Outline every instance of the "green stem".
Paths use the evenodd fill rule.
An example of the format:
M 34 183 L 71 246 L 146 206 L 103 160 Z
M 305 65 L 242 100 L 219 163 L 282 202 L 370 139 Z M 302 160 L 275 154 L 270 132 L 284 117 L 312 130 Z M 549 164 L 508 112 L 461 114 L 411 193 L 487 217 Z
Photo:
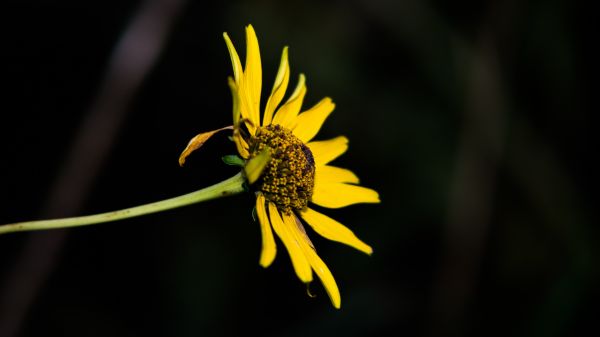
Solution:
M 103 213 L 85 216 L 57 219 L 22 222 L 4 225 L 0 226 L 0 235 L 12 232 L 42 230 L 73 227 L 83 226 L 108 222 L 159 212 L 226 196 L 237 194 L 243 192 L 245 180 L 241 172 L 236 175 L 226 180 L 211 186 L 194 192 L 169 199 L 129 208 Z

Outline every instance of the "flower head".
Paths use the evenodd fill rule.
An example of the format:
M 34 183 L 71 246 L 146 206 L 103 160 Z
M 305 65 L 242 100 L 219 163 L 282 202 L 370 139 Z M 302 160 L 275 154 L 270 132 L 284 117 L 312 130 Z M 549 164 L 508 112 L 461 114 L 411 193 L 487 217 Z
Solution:
M 233 67 L 233 78 L 228 81 L 233 97 L 233 138 L 240 156 L 244 159 L 246 176 L 256 195 L 256 208 L 262 235 L 262 249 L 259 262 L 262 267 L 270 266 L 276 255 L 276 246 L 272 230 L 283 243 L 289 254 L 294 269 L 301 282 L 308 283 L 313 280 L 313 270 L 320 279 L 334 306 L 339 309 L 341 302 L 339 289 L 329 269 L 317 254 L 303 226 L 303 221 L 325 238 L 346 244 L 368 254 L 372 254 L 372 248 L 357 238 L 351 230 L 335 220 L 309 207 L 310 203 L 327 208 L 339 208 L 358 203 L 379 203 L 379 197 L 377 191 L 356 185 L 360 182 L 355 174 L 349 170 L 328 164 L 348 149 L 348 139 L 343 136 L 321 141 L 312 141 L 335 106 L 330 98 L 325 98 L 309 109 L 301 112 L 303 100 L 307 90 L 304 75 L 300 75 L 296 87 L 283 103 L 290 77 L 287 46 L 283 49 L 279 69 L 262 115 L 261 110 L 262 69 L 258 42 L 253 26 L 246 26 L 246 57 L 244 68 L 227 32 L 224 36 Z M 192 140 L 180 158 L 182 164 L 188 154 L 200 146 L 213 134 L 229 127 L 198 135 Z

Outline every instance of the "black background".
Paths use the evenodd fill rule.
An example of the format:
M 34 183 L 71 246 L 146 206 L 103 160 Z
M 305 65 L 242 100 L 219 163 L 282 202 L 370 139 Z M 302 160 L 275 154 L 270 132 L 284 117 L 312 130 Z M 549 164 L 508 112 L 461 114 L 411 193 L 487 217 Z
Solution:
M 242 58 L 245 53 L 244 26 L 251 23 L 258 33 L 263 63 L 263 103 L 272 84 L 283 45 L 289 45 L 293 84 L 300 72 L 307 74 L 307 107 L 330 95 L 337 107 L 317 137 L 324 139 L 343 134 L 350 138 L 350 150 L 335 163 L 355 171 L 363 184 L 379 191 L 383 203 L 326 211 L 375 248 L 371 257 L 308 233 L 334 274 L 342 292 L 342 310 L 334 310 L 318 281 L 311 286 L 316 298 L 307 297 L 305 286 L 297 279 L 281 243 L 275 263 L 265 271 L 258 264 L 261 235 L 251 216 L 253 196 L 246 194 L 110 224 L 66 230 L 0 236 L 0 336 L 221 336 L 225 335 L 322 336 L 593 336 L 598 279 L 596 255 L 598 235 L 593 136 L 596 126 L 590 119 L 595 91 L 591 90 L 592 48 L 597 41 L 588 9 L 565 1 L 362 1 L 283 1 L 181 2 L 158 57 L 130 98 L 113 99 L 127 90 L 114 86 L 107 97 L 102 94 L 114 49 L 145 1 L 6 1 L 0 13 L 2 50 L 2 121 L 0 125 L 0 223 L 105 212 L 176 196 L 216 183 L 236 173 L 236 169 L 222 164 L 220 156 L 236 152 L 224 133 L 213 138 L 180 169 L 176 158 L 192 135 L 231 124 L 231 98 L 225 79 L 233 73 L 221 32 L 228 31 Z M 109 128 L 93 127 L 85 132 L 87 140 L 108 140 L 107 150 L 70 155 L 88 115 L 98 106 L 118 107 L 117 122 L 101 119 Z M 144 56 L 144 40 L 131 49 Z M 70 160 L 78 170 L 65 172 Z M 158 12 L 170 16 L 169 6 Z

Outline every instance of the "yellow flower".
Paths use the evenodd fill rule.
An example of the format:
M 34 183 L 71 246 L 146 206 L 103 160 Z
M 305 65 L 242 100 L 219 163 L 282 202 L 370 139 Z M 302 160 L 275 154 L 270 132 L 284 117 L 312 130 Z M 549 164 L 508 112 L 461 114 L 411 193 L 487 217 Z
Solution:
M 271 265 L 276 255 L 276 246 L 272 229 L 283 243 L 289 254 L 294 269 L 301 282 L 308 283 L 313 280 L 313 270 L 321 281 L 334 306 L 340 309 L 341 301 L 338 287 L 329 269 L 319 257 L 304 229 L 301 219 L 312 227 L 315 232 L 328 239 L 349 245 L 367 254 L 372 254 L 372 248 L 357 238 L 351 230 L 335 220 L 308 207 L 308 202 L 327 208 L 339 208 L 358 203 L 379 203 L 379 197 L 376 191 L 358 185 L 359 179 L 351 170 L 328 165 L 348 149 L 348 139 L 342 136 L 322 141 L 312 140 L 335 107 L 331 99 L 326 97 L 308 110 L 300 112 L 306 91 L 305 78 L 301 73 L 295 89 L 282 105 L 290 76 L 287 46 L 283 49 L 279 69 L 261 119 L 260 103 L 262 83 L 262 71 L 258 41 L 253 27 L 249 24 L 246 28 L 246 62 L 243 68 L 238 55 L 227 33 L 223 33 L 233 67 L 233 77 L 228 79 L 233 98 L 233 126 L 201 134 L 192 139 L 180 158 L 181 165 L 190 153 L 199 147 L 216 132 L 227 129 L 234 129 L 233 138 L 240 156 L 245 160 L 244 172 L 256 195 L 256 209 L 262 233 L 262 249 L 259 262 L 265 268 Z

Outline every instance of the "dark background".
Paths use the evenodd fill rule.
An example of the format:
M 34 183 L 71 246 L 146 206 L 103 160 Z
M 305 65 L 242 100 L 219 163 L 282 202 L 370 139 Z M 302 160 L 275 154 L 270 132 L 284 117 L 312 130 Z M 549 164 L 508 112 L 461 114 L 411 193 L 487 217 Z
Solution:
M 364 185 L 380 191 L 382 203 L 327 211 L 375 248 L 371 257 L 309 233 L 321 256 L 330 267 L 342 292 L 342 310 L 334 310 L 318 281 L 311 287 L 318 297 L 309 299 L 304 285 L 297 279 L 281 243 L 275 264 L 264 271 L 258 264 L 261 241 L 259 227 L 251 218 L 252 195 L 245 194 L 116 223 L 66 230 L 0 236 L 0 336 L 307 336 L 584 336 L 597 334 L 597 214 L 593 137 L 591 75 L 592 48 L 598 42 L 589 9 L 567 1 L 305 1 L 301 2 L 249 1 L 220 2 L 151 0 L 147 1 L 5 1 L 0 12 L 2 53 L 2 121 L 0 125 L 0 223 L 88 214 L 123 208 L 180 195 L 220 181 L 237 172 L 220 161 L 220 156 L 236 152 L 224 133 L 215 137 L 181 169 L 176 158 L 192 135 L 231 124 L 231 101 L 226 79 L 232 72 L 222 33 L 228 31 L 242 57 L 245 53 L 244 26 L 252 22 L 260 40 L 263 68 L 263 94 L 270 91 L 283 45 L 289 45 L 293 85 L 300 72 L 307 74 L 308 91 L 305 108 L 330 95 L 338 106 L 318 136 L 323 140 L 343 133 L 350 138 L 350 150 L 335 163 L 355 170 Z

